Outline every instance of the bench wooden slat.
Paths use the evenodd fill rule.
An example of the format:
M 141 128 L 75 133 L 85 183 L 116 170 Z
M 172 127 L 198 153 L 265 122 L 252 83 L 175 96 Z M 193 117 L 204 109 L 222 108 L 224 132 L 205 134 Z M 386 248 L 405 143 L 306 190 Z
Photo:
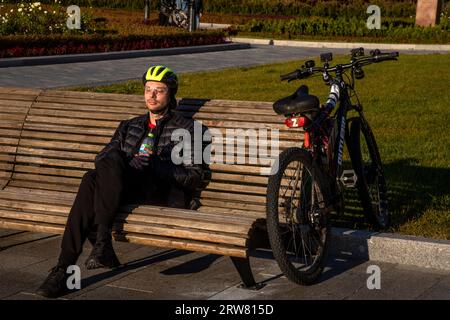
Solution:
M 266 187 L 247 185 L 238 184 L 234 183 L 228 183 L 210 182 L 208 186 L 208 190 L 221 191 L 227 191 L 232 190 L 233 192 L 237 192 L 249 194 L 265 195 L 266 193 Z
M 127 106 L 121 107 L 95 106 L 95 108 L 81 104 L 69 104 L 63 101 L 59 102 L 44 102 L 40 101 L 39 103 L 35 104 L 36 109 L 51 110 L 51 109 L 58 110 L 65 110 L 78 111 L 93 112 L 93 111 L 101 113 L 101 112 L 113 114 L 122 114 L 122 120 L 124 115 L 134 115 L 134 116 L 146 113 L 146 107 L 143 101 L 141 107 L 135 107 L 131 108 Z
M 36 156 L 36 155 L 44 157 L 52 157 L 66 159 L 85 160 L 89 161 L 93 161 L 95 157 L 96 153 L 75 152 L 69 151 L 63 151 L 44 149 L 22 147 L 17 148 L 17 153 L 20 155 L 27 155 Z M 59 159 L 55 160 L 58 161 Z
M 225 128 L 231 128 L 238 129 L 242 128 L 249 129 L 276 129 L 282 131 L 288 131 L 284 124 L 274 123 L 259 123 L 244 121 L 246 119 L 240 119 L 243 121 L 232 121 L 218 120 L 216 119 L 212 120 L 206 119 L 201 120 L 197 120 L 204 125 L 210 128 L 218 127 Z
M 87 127 L 115 128 L 119 125 L 119 121 L 110 121 L 88 120 L 84 120 L 76 122 L 72 119 L 60 118 L 56 117 L 52 117 L 36 116 L 31 115 L 27 117 L 27 121 L 39 123 L 46 123 L 64 125 L 69 125 L 73 126 L 75 125 L 79 125 L 79 127 Z
M 96 119 L 103 120 L 120 121 L 124 119 L 124 114 L 117 114 L 108 112 L 100 113 L 95 109 L 89 111 L 79 112 L 71 110 L 70 111 L 64 110 L 48 109 L 44 109 L 34 108 L 30 111 L 30 115 L 37 116 L 48 116 L 62 118 L 68 118 L 73 119 L 74 122 L 78 122 L 82 119 L 94 120 Z M 131 118 L 136 116 L 136 114 L 130 114 L 129 117 Z
M 40 131 L 32 131 L 31 132 L 32 128 L 26 128 L 22 133 L 22 138 L 27 139 L 49 139 L 52 141 L 63 141 L 83 143 L 83 142 L 90 143 L 97 143 L 103 146 L 111 140 L 112 131 L 110 137 L 88 135 L 74 134 L 69 134 L 75 130 L 70 129 L 66 131 L 70 133 L 56 133 Z M 79 132 L 83 132 L 85 130 L 80 129 Z
M 213 244 L 197 241 L 188 241 L 180 239 L 175 239 L 139 234 L 129 233 L 122 237 L 117 235 L 114 237 L 123 240 L 127 240 L 132 243 L 161 247 L 166 248 L 171 248 L 194 251 L 213 254 L 232 256 L 244 258 L 248 257 L 248 249 L 244 247 L 240 247 L 223 244 Z
M 0 119 L 3 121 L 17 121 L 21 123 L 25 120 L 25 118 L 26 114 L 5 113 L 4 113 L 2 113 Z
M 0 87 L 0 95 L 3 96 L 8 97 L 21 95 L 26 96 L 36 96 L 42 92 L 42 90 L 38 89 L 23 88 L 7 87 Z
M 12 138 L 4 137 L 0 136 L 0 144 L 6 144 L 17 145 L 19 141 L 20 140 L 16 138 Z
M 37 164 L 42 165 L 64 167 L 80 169 L 94 169 L 94 164 L 91 162 L 75 161 L 56 159 L 26 156 L 20 155 L 16 156 L 16 163 Z
M 7 178 L 9 179 L 11 175 L 11 172 L 5 171 L 0 171 L 0 178 Z
M 17 129 L 0 129 L 0 136 L 3 137 L 11 137 L 15 138 L 20 137 L 20 135 L 21 131 Z
M 26 114 L 28 111 L 30 106 L 30 102 L 23 101 L 9 100 L 4 100 L 0 99 L 0 113 L 9 113 Z
M 37 99 L 38 103 L 41 102 L 59 102 L 63 100 L 66 103 L 75 104 L 79 104 L 97 106 L 112 106 L 123 107 L 125 101 L 111 100 L 105 100 L 93 98 L 84 98 L 76 97 L 78 98 L 65 97 L 62 99 L 59 97 L 40 95 Z M 143 98 L 141 98 L 141 102 L 129 100 L 125 103 L 131 107 L 142 107 Z
M 117 101 L 123 104 L 129 102 L 138 102 L 143 101 L 143 95 L 129 95 L 110 93 L 81 92 L 79 91 L 76 92 L 72 91 L 64 91 L 46 90 L 40 94 L 40 98 L 53 98 L 69 102 L 67 99 L 71 98 L 79 100 L 98 100 Z
M 62 234 L 64 231 L 64 225 L 47 223 L 39 222 L 35 222 L 31 223 L 26 221 L 21 220 L 7 219 L 0 219 L 0 228 L 1 228 L 30 231 L 57 234 Z
M 15 153 L 17 149 L 18 148 L 14 146 L 10 146 L 0 145 L 0 153 Z
M 209 191 L 209 188 L 201 193 L 201 197 L 203 198 L 216 199 L 236 201 L 241 201 L 245 203 L 265 203 L 265 197 L 263 196 L 250 195 L 246 194 L 244 197 L 242 194 L 236 193 L 232 193 L 213 191 Z
M 0 117 L 0 128 L 5 129 L 17 129 L 21 130 L 22 128 L 22 122 L 20 121 L 13 121 L 4 119 Z
M 110 140 L 112 136 L 116 129 L 88 128 L 83 128 L 66 125 L 62 126 L 57 124 L 39 123 L 30 123 L 28 122 L 24 124 L 25 133 L 27 129 L 29 132 L 36 131 L 40 131 L 43 133 L 47 133 L 52 134 L 52 132 L 59 133 L 57 132 L 66 134 L 68 133 L 81 134 L 82 136 L 86 135 L 90 135 L 94 140 L 98 136 L 104 136 Z
M 284 119 L 280 116 L 274 115 L 272 108 L 268 109 L 264 108 L 265 109 L 253 109 L 238 107 L 222 106 L 218 107 L 212 106 L 207 105 L 203 106 L 179 105 L 176 110 L 180 112 L 185 112 L 190 113 L 195 112 L 199 114 L 229 114 L 242 115 L 242 117 L 246 117 L 248 115 L 252 115 L 252 116 L 256 115 L 273 116 L 280 119 Z
M 20 180 L 11 180 L 8 185 L 10 186 L 24 188 L 40 189 L 44 190 L 59 191 L 63 191 L 67 192 L 74 193 L 78 191 L 78 186 L 74 186 L 58 184 L 41 182 L 26 181 Z
M 213 181 L 231 181 L 243 183 L 249 183 L 256 184 L 267 185 L 268 177 L 266 176 L 257 176 L 242 174 L 234 174 L 226 173 L 212 172 L 211 179 Z
M 241 121 L 243 120 L 257 124 L 257 123 L 272 124 L 272 123 L 278 125 L 285 119 L 279 116 L 267 115 L 248 115 L 248 114 L 244 116 L 239 114 L 238 115 L 226 113 L 211 113 L 201 112 L 193 114 L 192 112 L 185 112 L 179 111 L 178 113 L 182 115 L 187 117 L 191 117 L 199 121 L 202 120 L 206 120 L 229 121 Z
M 11 169 L 15 166 L 13 164 L 9 163 L 1 163 L 0 161 L 0 170 L 13 170 Z
M 86 171 L 84 170 L 72 170 L 57 168 L 46 167 L 42 167 L 26 165 L 16 165 L 15 168 L 15 172 L 20 173 L 31 173 L 48 175 L 69 177 L 80 178 L 83 176 Z
M 248 211 L 255 212 L 257 216 L 261 216 L 261 212 L 264 212 L 265 216 L 265 202 L 258 204 L 250 203 L 234 202 L 230 201 L 224 202 L 226 201 L 205 198 L 201 198 L 201 203 L 204 205 L 198 209 L 201 211 L 205 208 L 209 207 L 214 208 L 217 212 L 221 212 L 224 209 L 240 209 Z
M 9 162 L 13 162 L 15 160 L 15 156 L 12 154 L 4 154 L 0 153 L 0 161 Z
M 21 144 L 22 145 L 30 147 L 38 147 L 51 149 L 68 150 L 77 150 L 85 152 L 92 152 L 97 153 L 105 146 L 85 143 L 78 143 L 63 141 L 59 141 L 37 140 L 28 139 L 24 138 L 26 139 L 22 139 Z M 1 144 L 1 138 L 0 141 Z
M 81 183 L 81 178 L 69 178 L 65 177 L 51 176 L 39 174 L 37 174 L 14 173 L 12 177 L 12 179 L 16 180 L 37 181 L 35 182 L 50 183 L 57 184 L 72 185 L 76 187 Z

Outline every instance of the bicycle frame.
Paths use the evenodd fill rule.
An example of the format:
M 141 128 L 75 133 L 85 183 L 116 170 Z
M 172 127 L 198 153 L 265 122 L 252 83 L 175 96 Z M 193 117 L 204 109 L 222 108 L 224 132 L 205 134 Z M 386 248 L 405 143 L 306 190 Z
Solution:
M 334 115 L 327 117 L 330 119 L 334 119 L 337 125 L 336 131 L 337 133 L 337 140 L 333 141 L 333 145 L 328 144 L 328 148 L 331 148 L 332 154 L 332 158 L 325 163 L 318 156 L 321 145 L 315 146 L 313 145 L 313 158 L 320 163 L 318 165 L 326 165 L 328 168 L 330 176 L 336 180 L 336 182 L 342 179 L 343 169 L 343 165 L 344 144 L 348 142 L 348 129 L 347 113 L 352 110 L 357 111 L 363 125 L 367 125 L 367 122 L 362 111 L 362 107 L 359 102 L 355 105 L 352 103 L 348 92 L 349 86 L 343 79 L 343 73 L 338 66 L 335 78 L 331 78 L 326 69 L 323 70 L 323 78 L 325 82 L 331 83 L 330 88 L 330 92 L 326 103 L 324 107 L 329 110 L 337 109 Z M 320 137 L 324 134 L 316 132 L 312 134 Z M 336 104 L 339 107 L 336 109 Z

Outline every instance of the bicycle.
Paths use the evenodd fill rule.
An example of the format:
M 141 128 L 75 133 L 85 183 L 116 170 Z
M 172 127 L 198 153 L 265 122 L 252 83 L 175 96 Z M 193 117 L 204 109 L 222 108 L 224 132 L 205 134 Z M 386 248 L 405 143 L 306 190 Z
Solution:
M 363 109 L 355 90 L 355 79 L 362 79 L 364 75 L 363 67 L 370 64 L 388 60 L 397 60 L 398 52 L 382 53 L 378 49 L 365 56 L 363 47 L 351 50 L 351 62 L 330 67 L 332 52 L 319 55 L 324 67 L 316 67 L 313 60 L 306 61 L 302 67 L 288 74 L 281 76 L 281 80 L 289 82 L 298 79 L 305 79 L 315 74 L 321 74 L 325 84 L 331 86 L 329 95 L 325 105 L 321 106 L 317 97 L 309 94 L 309 88 L 305 85 L 300 86 L 294 94 L 276 101 L 272 106 L 275 112 L 286 116 L 285 124 L 290 128 L 304 128 L 303 146 L 289 148 L 280 153 L 268 181 L 266 205 L 267 229 L 274 256 L 280 268 L 289 280 L 302 285 L 312 284 L 323 270 L 328 251 L 330 236 L 330 213 L 342 214 L 344 207 L 343 188 L 356 186 L 363 210 L 367 219 L 375 229 L 386 229 L 389 225 L 389 216 L 387 198 L 387 190 L 382 163 L 374 136 L 364 115 Z M 344 142 L 347 147 L 353 170 L 343 170 Z M 357 111 L 357 116 L 347 119 L 347 113 L 352 110 Z M 356 96 L 356 104 L 351 103 L 352 96 Z
M 163 26 L 174 26 L 186 29 L 190 28 L 189 27 L 189 18 L 187 12 L 178 8 L 174 0 L 161 0 L 159 10 L 159 24 Z

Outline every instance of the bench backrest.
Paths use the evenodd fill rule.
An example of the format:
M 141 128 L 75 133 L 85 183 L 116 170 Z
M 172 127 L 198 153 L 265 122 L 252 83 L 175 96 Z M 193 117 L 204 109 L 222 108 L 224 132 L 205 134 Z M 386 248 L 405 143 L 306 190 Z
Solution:
M 4 187 L 12 176 L 13 172 L 15 159 L 21 131 L 27 114 L 32 104 L 40 92 L 41 90 L 9 88 L 0 88 L 0 190 Z
M 142 95 L 128 95 L 57 91 L 41 91 L 33 100 L 22 92 L 23 102 L 15 102 L 14 106 L 3 103 L 5 107 L 1 116 L 1 166 L 2 174 L 10 178 L 6 188 L 46 189 L 64 193 L 75 193 L 85 171 L 94 167 L 93 161 L 95 156 L 110 139 L 120 121 L 145 113 L 146 109 Z M 210 129 L 218 130 L 222 133 L 223 141 L 213 138 L 213 154 L 220 153 L 221 144 L 225 161 L 231 145 L 237 145 L 244 138 L 232 139 L 226 129 L 262 129 L 279 129 L 279 151 L 290 146 L 299 146 L 303 134 L 298 130 L 287 129 L 283 123 L 284 117 L 275 115 L 270 102 L 257 102 L 217 100 L 181 99 L 178 111 L 184 115 L 192 117 Z M 220 208 L 229 211 L 262 217 L 265 213 L 265 198 L 267 182 L 267 175 L 261 175 L 261 168 L 271 166 L 269 162 L 248 155 L 249 151 L 247 140 L 244 164 L 226 163 L 212 163 L 209 183 L 199 196 L 201 204 L 199 211 L 211 212 Z M 233 148 L 231 156 L 239 156 L 237 148 Z M 268 146 L 268 158 L 273 157 Z M 11 161 L 14 157 L 15 163 L 13 167 Z M 4 97 L 8 94 L 0 92 Z M 270 130 L 268 136 L 270 142 Z

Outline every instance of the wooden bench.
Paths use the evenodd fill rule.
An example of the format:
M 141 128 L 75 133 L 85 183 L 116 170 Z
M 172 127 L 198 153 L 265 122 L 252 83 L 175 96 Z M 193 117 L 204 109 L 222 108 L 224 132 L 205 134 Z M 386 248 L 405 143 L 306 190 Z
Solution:
M 0 228 L 4 228 L 61 234 L 80 182 L 85 171 L 94 167 L 93 158 L 109 140 L 120 121 L 146 112 L 143 96 L 0 88 Z M 255 283 L 249 263 L 249 252 L 262 245 L 265 233 L 265 200 L 267 176 L 261 175 L 261 168 L 270 164 L 250 164 L 248 155 L 245 164 L 211 164 L 209 178 L 204 189 L 199 190 L 198 197 L 201 206 L 195 211 L 152 206 L 124 206 L 118 214 L 114 230 L 114 240 L 128 241 L 139 244 L 179 249 L 230 256 L 240 275 L 245 287 L 255 287 Z M 209 128 L 214 128 L 225 134 L 227 129 L 240 128 L 263 128 L 279 130 L 280 151 L 289 146 L 297 146 L 302 138 L 301 132 L 287 131 L 283 123 L 284 119 L 274 114 L 271 102 L 261 102 L 188 99 L 181 99 L 178 111 L 186 116 L 190 116 Z

